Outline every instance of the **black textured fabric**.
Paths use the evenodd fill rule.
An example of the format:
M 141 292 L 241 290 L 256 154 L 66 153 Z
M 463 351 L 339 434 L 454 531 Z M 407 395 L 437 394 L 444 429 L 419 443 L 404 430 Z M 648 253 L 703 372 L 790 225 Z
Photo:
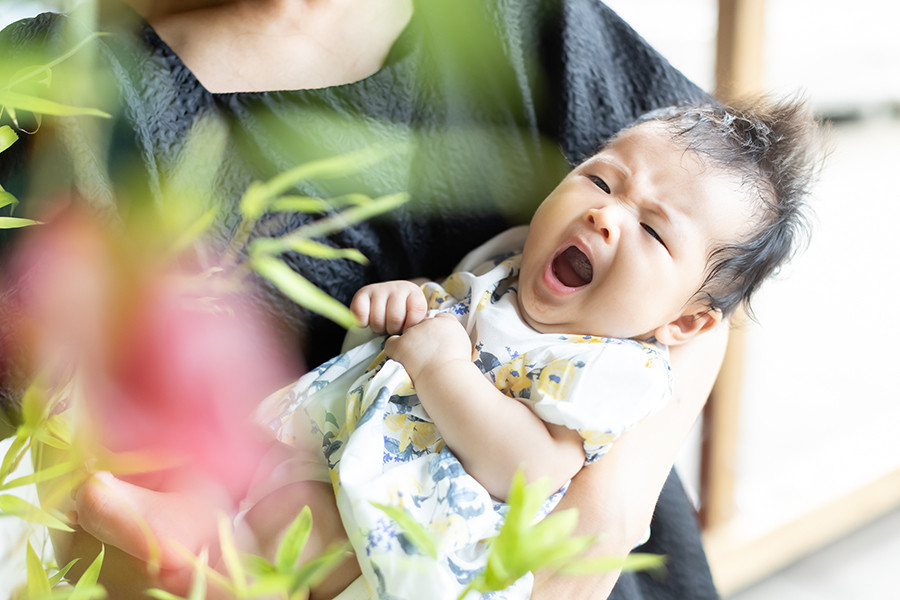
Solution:
M 166 179 L 182 164 L 189 133 L 224 132 L 224 144 L 210 196 L 228 208 L 214 228 L 213 242 L 224 246 L 239 222 L 236 203 L 251 181 L 264 180 L 315 157 L 337 155 L 379 143 L 396 143 L 408 149 L 347 179 L 305 182 L 292 193 L 322 197 L 361 191 L 374 196 L 408 190 L 413 200 L 390 215 L 346 229 L 325 241 L 333 246 L 358 248 L 372 261 L 366 268 L 349 261 L 317 261 L 301 255 L 289 255 L 291 266 L 345 304 L 359 287 L 377 280 L 444 275 L 468 251 L 510 225 L 527 222 L 533 210 L 569 169 L 567 163 L 587 157 L 607 138 L 649 109 L 680 102 L 705 100 L 707 96 L 670 65 L 607 7 L 596 0 L 455 0 L 451 2 L 416 2 L 414 17 L 394 45 L 382 70 L 357 83 L 321 89 L 256 93 L 211 94 L 145 22 L 127 8 L 105 14 L 99 28 L 112 34 L 95 42 L 114 91 L 112 139 L 108 155 L 89 158 L 105 163 L 113 181 L 102 181 L 74 168 L 60 152 L 54 165 L 55 178 L 47 178 L 34 167 L 36 151 L 52 147 L 52 127 L 18 143 L 0 156 L 0 184 L 24 201 L 22 215 L 37 209 L 28 203 L 74 188 L 93 199 L 111 193 L 120 209 L 132 203 L 161 201 Z M 658 581 L 643 575 L 624 575 L 613 596 L 617 600 L 715 598 L 693 517 L 684 511 L 684 491 L 670 480 L 657 511 L 652 545 L 670 556 L 669 577 Z M 260 307 L 274 314 L 287 336 L 296 340 L 310 366 L 336 354 L 343 332 L 335 324 L 301 309 L 261 282 L 258 295 Z M 64 51 L 63 17 L 47 14 L 11 25 L 0 34 L 0 79 L 6 64 L 32 50 L 49 59 Z M 0 391 L 3 408 L 13 413 L 19 391 L 14 384 L 28 379 L 16 361 L 1 357 L 5 338 L 0 336 Z M 313 218 L 305 215 L 273 214 L 262 221 L 256 235 L 279 235 Z M 0 232 L 0 253 L 7 254 L 15 232 Z M 0 327 L 10 318 L 0 311 Z
M 714 586 L 700 538 L 694 509 L 687 497 L 677 473 L 674 468 L 670 473 L 658 500 L 651 525 L 651 536 L 647 542 L 635 551 L 666 556 L 665 570 L 660 573 L 652 572 L 622 573 L 608 600 L 718 600 L 719 596 Z

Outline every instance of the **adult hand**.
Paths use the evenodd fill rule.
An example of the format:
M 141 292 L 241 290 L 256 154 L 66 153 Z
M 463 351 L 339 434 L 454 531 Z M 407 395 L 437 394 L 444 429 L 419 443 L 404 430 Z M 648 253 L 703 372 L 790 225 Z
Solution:
M 575 535 L 602 535 L 606 536 L 590 553 L 596 556 L 611 555 L 626 556 L 644 535 L 653 515 L 657 500 L 680 448 L 706 402 L 722 362 L 728 337 L 728 327 L 726 323 L 686 344 L 671 349 L 671 359 L 675 377 L 674 397 L 661 411 L 618 439 L 611 450 L 599 460 L 578 472 L 556 510 L 578 508 L 579 519 Z M 587 576 L 562 576 L 540 570 L 537 575 L 532 600 L 554 600 L 558 598 L 573 600 L 605 600 L 611 592 L 620 573 L 616 571 Z

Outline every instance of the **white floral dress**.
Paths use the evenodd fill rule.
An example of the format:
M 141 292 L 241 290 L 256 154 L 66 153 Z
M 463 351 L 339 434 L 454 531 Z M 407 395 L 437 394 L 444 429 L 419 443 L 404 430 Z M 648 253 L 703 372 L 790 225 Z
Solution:
M 279 405 L 270 423 L 281 440 L 290 444 L 311 432 L 320 440 L 344 525 L 357 556 L 371 597 L 389 600 L 455 599 L 486 564 L 485 541 L 499 532 L 506 508 L 463 469 L 420 404 L 404 368 L 381 352 L 385 338 L 380 336 L 337 357 L 304 376 Z M 520 254 L 527 228 L 516 228 L 498 236 L 466 257 L 457 272 L 442 282 L 423 285 L 432 313 L 445 312 L 456 316 L 471 335 L 474 363 L 505 394 L 530 406 L 541 419 L 578 431 L 583 439 L 588 464 L 606 452 L 615 438 L 662 406 L 671 393 L 671 373 L 665 347 L 631 340 L 537 333 L 522 322 L 516 300 Z M 401 506 L 431 533 L 438 546 L 438 561 L 418 553 L 397 524 L 372 503 Z M 529 575 L 492 598 L 529 598 L 531 580 Z M 558 503 L 566 486 L 545 501 L 541 515 L 545 515 Z M 309 419 L 292 418 L 301 409 Z

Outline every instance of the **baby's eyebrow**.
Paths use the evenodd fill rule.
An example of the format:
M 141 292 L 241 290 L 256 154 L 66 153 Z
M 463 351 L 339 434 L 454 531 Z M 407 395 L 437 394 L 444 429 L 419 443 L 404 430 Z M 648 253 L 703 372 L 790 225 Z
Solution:
M 584 166 L 589 167 L 601 164 L 610 168 L 616 171 L 618 176 L 624 179 L 630 177 L 631 173 L 630 169 L 625 165 L 610 156 L 605 155 L 601 152 L 587 160 Z
M 659 217 L 669 225 L 674 225 L 676 220 L 673 220 L 672 211 L 666 207 L 665 203 L 655 199 L 646 199 L 645 202 L 646 209 L 650 212 Z

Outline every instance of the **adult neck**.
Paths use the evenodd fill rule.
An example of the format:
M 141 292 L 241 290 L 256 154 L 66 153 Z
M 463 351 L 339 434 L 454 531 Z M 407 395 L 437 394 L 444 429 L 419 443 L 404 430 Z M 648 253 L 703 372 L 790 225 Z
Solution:
M 368 77 L 381 68 L 390 49 L 412 15 L 412 0 L 125 0 L 150 22 L 162 40 L 167 43 L 208 90 L 216 92 L 263 91 L 318 88 L 350 83 Z

